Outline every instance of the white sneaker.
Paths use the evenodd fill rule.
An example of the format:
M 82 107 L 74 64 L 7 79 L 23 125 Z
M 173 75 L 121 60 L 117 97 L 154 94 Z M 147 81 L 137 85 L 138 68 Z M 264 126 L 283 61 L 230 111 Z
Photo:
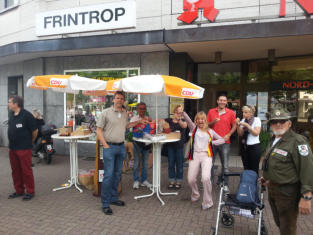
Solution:
M 139 181 L 135 181 L 133 184 L 133 189 L 139 189 Z
M 146 179 L 142 184 L 141 182 L 141 186 L 146 186 L 144 187 L 151 188 L 152 187 L 152 183 L 151 185 Z
M 224 187 L 224 191 L 227 195 L 229 192 L 229 188 L 226 184 Z

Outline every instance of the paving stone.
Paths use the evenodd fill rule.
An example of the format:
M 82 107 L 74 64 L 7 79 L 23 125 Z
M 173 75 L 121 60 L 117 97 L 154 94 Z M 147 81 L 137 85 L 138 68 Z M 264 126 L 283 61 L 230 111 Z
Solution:
M 161 196 L 165 203 L 164 207 L 155 196 L 138 200 L 133 199 L 135 195 L 149 194 L 149 189 L 142 187 L 136 191 L 132 189 L 132 173 L 123 174 L 122 181 L 122 192 L 120 199 L 126 202 L 126 207 L 111 206 L 114 213 L 111 217 L 103 214 L 99 197 L 93 197 L 92 192 L 85 189 L 82 194 L 73 188 L 53 192 L 52 189 L 66 183 L 69 176 L 69 157 L 56 155 L 50 166 L 43 163 L 37 164 L 33 167 L 36 187 L 36 195 L 30 202 L 24 202 L 19 198 L 7 200 L 7 196 L 14 191 L 7 148 L 0 148 L 0 234 L 45 234 L 98 234 L 160 234 L 171 235 L 180 234 L 193 235 L 212 234 L 212 229 L 215 225 L 218 205 L 219 188 L 214 182 L 213 192 L 214 207 L 208 211 L 201 211 L 201 201 L 191 204 L 190 197 L 191 191 L 186 180 L 188 168 L 184 168 L 185 181 L 182 189 L 178 190 L 179 196 Z M 256 234 L 258 221 L 236 216 L 234 226 L 230 228 L 225 228 L 220 225 L 219 234 L 228 234 L 243 235 Z M 313 215 L 305 216 L 300 216 L 298 224 L 298 234 L 310 235 L 313 228 Z M 271 211 L 265 196 L 264 220 L 270 234 L 280 234 L 274 222 Z M 162 159 L 162 179 L 161 188 L 162 192 L 168 192 L 167 185 L 167 159 Z M 239 157 L 232 156 L 230 164 L 232 171 L 241 171 L 242 164 Z M 79 168 L 87 170 L 94 168 L 96 163 L 79 158 Z M 236 191 L 239 179 L 234 177 L 230 181 L 230 190 Z M 148 180 L 151 180 L 152 169 L 148 169 Z M 215 183 L 220 167 L 215 172 Z M 201 189 L 200 177 L 198 185 Z M 217 159 L 217 165 L 221 165 Z

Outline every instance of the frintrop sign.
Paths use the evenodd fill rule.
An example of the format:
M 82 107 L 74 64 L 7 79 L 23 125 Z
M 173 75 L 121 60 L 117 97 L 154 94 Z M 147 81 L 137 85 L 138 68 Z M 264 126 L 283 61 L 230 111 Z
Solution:
M 74 33 L 83 32 L 105 30 L 113 29 L 132 28 L 136 26 L 136 1 L 122 1 L 107 4 L 88 6 L 41 13 L 36 15 L 36 35 L 39 36 Z

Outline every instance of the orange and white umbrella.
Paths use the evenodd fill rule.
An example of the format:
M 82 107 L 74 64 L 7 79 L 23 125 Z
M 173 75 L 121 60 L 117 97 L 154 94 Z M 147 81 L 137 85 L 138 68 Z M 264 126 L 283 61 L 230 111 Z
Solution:
M 116 91 L 120 89 L 120 83 L 121 79 L 113 79 L 115 80 L 110 80 L 106 81 L 106 86 L 105 90 L 93 90 L 83 91 L 83 95 L 98 96 L 113 95 Z
M 199 99 L 203 98 L 204 88 L 201 87 L 177 77 L 173 76 L 161 75 L 141 75 L 139 76 L 135 76 L 122 79 L 114 83 L 115 91 L 120 90 L 126 92 L 140 94 L 152 94 L 157 95 L 183 98 L 194 99 Z M 158 102 L 157 96 L 155 100 L 156 114 L 156 121 L 158 118 Z
M 204 92 L 204 88 L 201 87 L 189 82 L 182 79 L 174 76 L 160 75 L 141 75 L 139 76 L 129 77 L 120 80 L 119 84 L 115 85 L 119 88 L 116 90 L 121 90 L 125 92 L 141 94 L 151 94 L 182 98 L 195 99 L 202 99 Z
M 85 77 L 81 77 L 77 75 L 41 75 L 39 76 L 34 76 L 30 78 L 27 82 L 27 87 L 38 89 L 44 89 L 53 88 L 53 90 L 62 92 L 71 93 L 76 93 L 80 90 L 86 91 L 101 90 L 105 90 L 106 86 L 106 81 L 99 80 L 87 78 Z
M 58 92 L 70 93 L 77 94 L 80 90 L 85 91 L 102 91 L 106 89 L 106 81 L 99 80 L 82 77 L 75 75 L 42 75 L 38 76 L 34 76 L 30 78 L 27 82 L 27 87 L 44 90 L 51 89 Z M 74 96 L 74 108 L 76 105 L 75 94 Z M 74 130 L 75 128 L 75 120 L 74 121 Z M 66 120 L 63 121 L 66 122 Z M 75 119 L 75 115 L 74 118 Z

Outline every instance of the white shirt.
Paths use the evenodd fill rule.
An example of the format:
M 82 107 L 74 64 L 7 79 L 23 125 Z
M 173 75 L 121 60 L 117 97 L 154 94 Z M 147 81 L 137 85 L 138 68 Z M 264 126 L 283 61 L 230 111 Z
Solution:
M 282 138 L 280 137 L 278 138 L 276 137 L 273 142 L 272 146 L 273 146 Z
M 195 135 L 194 151 L 197 152 L 208 152 L 208 146 L 210 135 L 209 137 L 208 133 L 198 129 Z M 212 144 L 215 145 L 220 145 L 225 143 L 225 142 L 224 138 L 220 137 L 214 130 L 210 129 L 209 130 L 212 140 Z M 187 122 L 188 124 L 188 121 Z
M 249 132 L 247 140 L 247 145 L 252 145 L 260 143 L 259 136 L 260 135 L 256 136 L 253 135 Z M 251 126 L 252 130 L 253 129 L 256 127 L 261 127 L 261 122 L 260 118 L 256 117 L 254 117 L 254 120 Z M 240 121 L 245 122 L 245 119 L 244 118 Z

